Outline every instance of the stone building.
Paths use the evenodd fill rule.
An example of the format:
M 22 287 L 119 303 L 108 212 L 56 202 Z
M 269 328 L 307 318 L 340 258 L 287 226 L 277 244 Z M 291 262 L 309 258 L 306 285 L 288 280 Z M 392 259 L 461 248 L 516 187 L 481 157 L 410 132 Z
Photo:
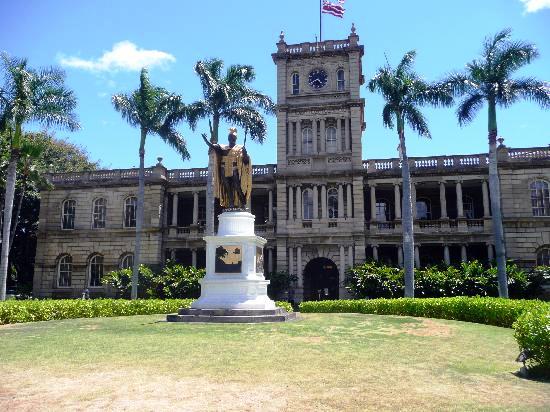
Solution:
M 398 265 L 402 265 L 401 206 L 401 172 L 399 159 L 361 159 L 365 101 L 359 93 L 364 80 L 360 65 L 364 50 L 353 27 L 348 39 L 287 45 L 282 34 L 272 57 L 277 69 L 277 163 L 253 166 L 252 212 L 256 217 L 256 233 L 266 238 L 265 271 L 286 271 L 299 275 L 293 292 L 295 300 L 344 297 L 346 293 L 343 284 L 345 270 L 370 258 Z M 116 268 L 131 266 L 133 258 L 137 185 L 137 169 L 50 175 L 55 188 L 42 193 L 38 242 L 34 280 L 35 296 L 79 296 L 86 287 L 95 295 L 109 294 L 100 283 L 101 275 Z M 410 158 L 415 224 L 415 264 L 419 266 L 442 262 L 455 263 L 469 259 L 491 260 L 494 255 L 489 199 L 487 153 Z M 201 267 L 205 266 L 204 236 L 206 168 L 167 170 L 160 161 L 157 165 L 146 170 L 144 227 L 142 263 L 159 267 L 167 259 Z M 508 148 L 501 143 L 498 152 L 507 257 L 524 266 L 550 263 L 550 151 L 549 147 L 518 149 Z

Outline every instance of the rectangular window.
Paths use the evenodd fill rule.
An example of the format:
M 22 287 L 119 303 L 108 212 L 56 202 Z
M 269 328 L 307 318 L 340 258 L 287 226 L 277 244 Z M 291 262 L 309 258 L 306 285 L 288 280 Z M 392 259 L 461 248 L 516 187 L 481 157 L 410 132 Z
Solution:
M 105 228 L 106 207 L 106 203 L 105 199 L 101 198 L 94 201 L 93 220 L 93 228 Z
M 76 204 L 76 201 L 72 200 L 67 200 L 63 203 L 62 222 L 62 229 L 74 229 Z

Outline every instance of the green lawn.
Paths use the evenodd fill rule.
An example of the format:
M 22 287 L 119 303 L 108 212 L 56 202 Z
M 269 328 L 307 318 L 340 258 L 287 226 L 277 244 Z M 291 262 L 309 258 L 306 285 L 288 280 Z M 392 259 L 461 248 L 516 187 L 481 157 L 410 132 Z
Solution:
M 284 324 L 236 325 L 228 324 L 167 324 L 162 315 L 66 320 L 0 326 L 0 410 L 115 409 L 146 410 L 363 410 L 367 409 L 544 410 L 550 409 L 550 384 L 520 379 L 513 374 L 519 367 L 514 361 L 518 351 L 510 329 L 461 322 L 415 318 L 353 314 L 301 314 L 301 320 Z

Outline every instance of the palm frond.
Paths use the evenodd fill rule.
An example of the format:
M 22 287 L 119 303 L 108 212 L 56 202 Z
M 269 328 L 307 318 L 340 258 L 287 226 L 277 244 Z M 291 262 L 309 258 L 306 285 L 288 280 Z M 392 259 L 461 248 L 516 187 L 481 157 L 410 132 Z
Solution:
M 474 92 L 461 102 L 457 110 L 457 115 L 459 123 L 462 126 L 472 121 L 475 116 L 480 109 L 483 105 L 485 98 L 481 93 L 476 93 Z
M 190 157 L 185 140 L 183 138 L 177 131 L 167 124 L 165 124 L 159 128 L 154 131 L 160 136 L 163 141 L 169 145 L 178 152 L 181 156 L 184 161 L 190 158 Z
M 229 84 L 236 85 L 243 85 L 246 83 L 251 82 L 255 80 L 255 73 L 253 67 L 249 65 L 231 65 L 227 70 L 224 80 L 224 82 Z
M 413 50 L 406 52 L 402 59 L 398 65 L 396 69 L 396 76 L 398 77 L 409 71 L 413 64 L 416 56 L 416 51 L 414 50 Z
M 507 44 L 496 52 L 493 61 L 494 71 L 501 77 L 508 77 L 512 72 L 530 63 L 533 59 L 538 58 L 539 54 L 534 44 L 518 41 Z
M 403 117 L 411 129 L 416 132 L 421 136 L 428 138 L 431 138 L 427 122 L 423 114 L 412 104 L 408 104 L 403 107 Z
M 511 93 L 527 100 L 532 101 L 538 104 L 543 108 L 546 109 L 550 108 L 550 84 L 533 78 L 522 78 L 510 82 L 510 87 Z
M 140 125 L 140 120 L 134 98 L 134 96 L 126 94 L 116 94 L 112 96 L 112 103 L 114 107 L 131 126 L 135 127 Z
M 505 28 L 491 37 L 487 37 L 484 42 L 484 47 L 483 54 L 486 60 L 493 60 L 496 53 L 501 44 L 507 40 L 511 35 L 512 30 L 509 28 Z
M 223 61 L 216 59 L 209 59 L 211 60 L 201 61 L 199 60 L 195 65 L 195 71 L 198 76 L 203 90 L 203 94 L 205 98 L 215 93 L 219 86 L 221 79 L 221 70 L 223 67 Z
M 383 109 L 382 114 L 383 122 L 384 126 L 390 129 L 393 129 L 394 127 L 393 117 L 395 113 L 393 107 L 388 103 L 386 103 Z
M 223 117 L 230 123 L 238 125 L 250 134 L 251 139 L 259 143 L 263 143 L 267 135 L 267 125 L 262 115 L 255 107 L 248 105 L 241 106 L 232 107 L 223 112 Z

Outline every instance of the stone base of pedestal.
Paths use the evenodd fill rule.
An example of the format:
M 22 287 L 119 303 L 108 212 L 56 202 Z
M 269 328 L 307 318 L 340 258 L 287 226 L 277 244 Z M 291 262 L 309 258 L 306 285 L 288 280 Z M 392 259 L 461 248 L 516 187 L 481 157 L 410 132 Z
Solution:
M 167 315 L 167 322 L 188 322 L 231 323 L 252 323 L 275 322 L 282 322 L 296 319 L 296 312 L 289 313 L 280 307 L 275 309 L 267 310 L 231 309 L 180 309 L 177 314 L 171 314 Z

